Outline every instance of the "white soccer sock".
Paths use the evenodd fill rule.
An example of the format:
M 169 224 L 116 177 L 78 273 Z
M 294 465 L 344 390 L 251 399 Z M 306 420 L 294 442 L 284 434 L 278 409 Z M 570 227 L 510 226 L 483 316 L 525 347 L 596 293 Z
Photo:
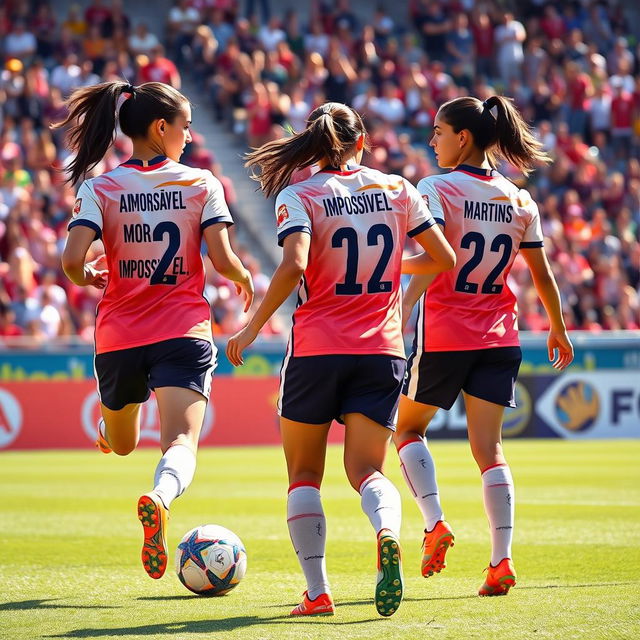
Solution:
M 512 476 L 508 465 L 500 464 L 488 468 L 482 474 L 484 504 L 490 527 L 492 544 L 491 564 L 495 566 L 504 558 L 511 558 L 511 549 L 514 521 L 514 488 Z
M 326 522 L 322 506 L 319 488 L 309 484 L 295 484 L 289 490 L 287 504 L 287 523 L 292 543 L 302 569 L 306 578 L 308 597 L 313 600 L 323 593 L 331 594 L 326 569 L 325 551 L 326 537 Z
M 186 445 L 177 444 L 168 448 L 157 465 L 154 477 L 154 492 L 159 495 L 167 509 L 173 500 L 184 492 L 193 480 L 196 466 L 196 457 L 194 452 Z
M 401 497 L 395 486 L 381 473 L 376 471 L 365 478 L 358 489 L 361 496 L 361 505 L 364 512 L 368 517 L 377 535 L 383 529 L 389 529 L 395 536 L 399 538 L 401 522 Z
M 444 520 L 444 515 L 441 506 L 436 477 L 435 466 L 425 439 L 421 438 L 417 440 L 406 441 L 397 451 L 401 462 L 401 470 L 409 488 L 423 516 L 426 530 L 431 531 L 439 520 Z

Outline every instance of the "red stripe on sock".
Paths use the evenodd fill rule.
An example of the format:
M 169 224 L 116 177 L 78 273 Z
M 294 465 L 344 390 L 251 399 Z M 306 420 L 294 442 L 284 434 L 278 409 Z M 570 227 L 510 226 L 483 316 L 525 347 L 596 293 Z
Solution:
M 292 491 L 297 488 L 306 486 L 315 488 L 319 490 L 320 490 L 320 485 L 312 482 L 306 481 L 300 481 L 302 482 L 297 482 L 290 485 L 288 491 L 289 494 Z
M 508 466 L 506 462 L 504 463 L 497 463 L 489 466 L 485 468 L 485 469 L 481 471 L 481 474 L 483 474 L 490 469 L 502 466 Z
M 416 442 L 420 442 L 423 440 L 420 438 L 413 438 L 405 441 L 397 447 L 397 451 L 400 452 L 402 448 L 403 448 L 408 445 Z
M 497 484 L 487 485 L 488 488 L 494 487 L 505 486 L 512 486 L 511 483 L 501 483 Z
M 382 476 L 379 471 L 375 471 L 363 477 L 359 484 L 359 490 L 358 488 L 359 493 L 361 493 L 368 483 L 374 479 L 375 479 L 376 474 Z
M 287 519 L 287 522 L 307 517 L 323 517 L 325 516 L 321 513 L 303 513 L 305 514 L 301 514 L 293 516 Z
M 414 498 L 417 497 L 417 493 L 407 473 L 404 463 L 401 463 L 400 468 L 401 466 L 401 471 L 410 489 L 413 494 Z

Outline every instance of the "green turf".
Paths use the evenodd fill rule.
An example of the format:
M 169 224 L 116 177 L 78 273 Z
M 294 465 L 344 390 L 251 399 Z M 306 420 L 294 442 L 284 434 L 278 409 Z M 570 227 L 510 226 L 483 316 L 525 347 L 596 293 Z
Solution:
M 164 580 L 149 580 L 139 562 L 140 528 L 135 513 L 136 498 L 149 487 L 158 453 L 147 449 L 125 458 L 89 452 L 0 453 L 0 638 L 10 640 L 45 638 L 247 639 L 446 638 L 640 638 L 640 442 L 511 441 L 506 447 L 516 482 L 516 528 L 514 552 L 519 583 L 506 598 L 479 598 L 475 595 L 488 560 L 488 529 L 482 508 L 479 476 L 464 442 L 433 442 L 432 449 L 438 464 L 443 504 L 457 537 L 445 572 L 425 580 L 419 577 L 421 521 L 399 473 L 396 454 L 390 451 L 388 472 L 403 494 L 405 513 L 403 528 L 406 599 L 393 617 L 381 619 L 374 609 L 375 545 L 371 528 L 340 468 L 340 448 L 331 447 L 323 493 L 329 536 L 327 562 L 338 611 L 333 618 L 290 619 L 287 612 L 298 602 L 304 585 L 288 536 L 285 519 L 286 482 L 282 453 L 275 448 L 201 450 L 196 480 L 186 495 L 174 503 L 169 535 L 171 552 L 184 532 L 198 524 L 217 523 L 234 530 L 245 541 L 249 562 L 248 574 L 238 588 L 226 597 L 209 599 L 192 595 L 181 586 L 170 565 Z

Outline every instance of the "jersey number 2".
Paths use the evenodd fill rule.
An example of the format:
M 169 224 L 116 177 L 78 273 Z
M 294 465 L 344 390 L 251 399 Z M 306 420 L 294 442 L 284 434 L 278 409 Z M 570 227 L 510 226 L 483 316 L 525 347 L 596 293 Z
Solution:
M 152 237 L 154 241 L 162 241 L 167 233 L 169 237 L 169 244 L 158 264 L 150 279 L 150 285 L 162 284 L 175 285 L 177 282 L 177 275 L 167 275 L 166 272 L 179 249 L 180 245 L 180 232 L 179 228 L 175 223 L 168 221 L 162 221 L 154 228 Z
M 478 284 L 467 280 L 471 273 L 483 260 L 485 247 L 485 239 L 483 235 L 475 231 L 471 231 L 464 235 L 461 241 L 461 248 L 468 249 L 474 244 L 474 253 L 468 261 L 460 270 L 454 289 L 459 292 L 474 294 L 478 292 Z M 491 243 L 490 251 L 495 253 L 503 251 L 499 261 L 487 276 L 481 287 L 481 294 L 500 294 L 503 288 L 502 284 L 495 284 L 495 280 L 501 275 L 509 260 L 513 245 L 511 236 L 504 234 L 498 234 Z
M 344 227 L 337 230 L 332 237 L 332 248 L 341 248 L 346 240 L 347 248 L 347 262 L 344 282 L 336 284 L 335 295 L 358 295 L 363 293 L 363 285 L 357 282 L 357 274 L 359 257 L 358 236 L 356 230 L 351 227 Z M 367 233 L 367 246 L 377 246 L 382 237 L 382 253 L 367 285 L 367 293 L 372 294 L 392 291 L 392 281 L 383 281 L 382 277 L 393 252 L 393 237 L 391 229 L 386 224 L 374 224 Z

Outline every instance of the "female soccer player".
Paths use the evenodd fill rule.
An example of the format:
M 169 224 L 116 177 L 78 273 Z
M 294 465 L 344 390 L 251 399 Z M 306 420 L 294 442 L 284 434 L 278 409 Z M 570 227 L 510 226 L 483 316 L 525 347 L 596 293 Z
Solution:
M 106 288 L 97 310 L 95 367 L 102 412 L 97 445 L 105 453 L 129 454 L 138 443 L 140 407 L 154 389 L 160 416 L 162 457 L 156 469 L 153 490 L 139 497 L 138 512 L 144 531 L 142 562 L 151 578 L 160 578 L 166 569 L 166 516 L 171 503 L 192 481 L 196 464 L 195 456 L 216 360 L 210 322 L 210 307 L 202 295 L 205 275 L 200 249 L 203 236 L 212 262 L 219 273 L 235 282 L 248 310 L 253 298 L 252 278 L 230 247 L 227 227 L 233 223 L 224 199 L 220 182 L 208 171 L 187 167 L 177 162 L 190 139 L 190 101 L 169 85 L 152 82 L 135 87 L 122 82 L 109 82 L 77 90 L 69 99 L 70 116 L 59 126 L 70 125 L 69 138 L 76 155 L 70 165 L 70 181 L 75 183 L 104 156 L 113 139 L 117 119 L 124 134 L 133 140 L 133 158 L 111 171 L 83 182 L 78 192 L 62 261 L 66 275 L 77 285 Z M 90 263 L 84 263 L 90 244 L 101 237 L 107 254 Z
M 227 355 L 234 366 L 242 364 L 242 351 L 255 339 L 264 324 L 298 284 L 298 305 L 282 370 L 279 403 L 280 425 L 289 478 L 287 517 L 292 542 L 308 584 L 302 601 L 290 614 L 294 616 L 335 612 L 325 567 L 325 520 L 319 490 L 323 475 L 328 431 L 333 418 L 345 423 L 344 466 L 351 485 L 361 494 L 361 504 L 377 535 L 379 571 L 375 599 L 378 612 L 387 617 L 398 608 L 403 593 L 398 539 L 401 517 L 399 492 L 381 472 L 393 425 L 405 369 L 400 310 L 400 279 L 403 245 L 408 234 L 430 252 L 416 257 L 422 268 L 432 274 L 453 266 L 454 255 L 415 188 L 402 178 L 360 166 L 367 132 L 359 115 L 345 104 L 327 103 L 311 112 L 305 130 L 291 137 L 271 142 L 248 154 L 248 166 L 261 168 L 260 181 L 266 196 L 277 193 L 276 208 L 278 241 L 283 247 L 283 257 L 266 294 L 247 326 L 228 341 Z M 294 171 L 317 163 L 320 171 L 304 180 L 287 187 Z
M 403 299 L 403 318 L 407 318 L 418 298 L 422 297 L 414 342 L 400 404 L 398 425 L 394 437 L 405 478 L 426 521 L 421 574 L 426 577 L 444 568 L 445 553 L 455 539 L 441 509 L 434 465 L 424 436 L 429 423 L 439 408 L 449 409 L 462 390 L 466 409 L 469 439 L 472 453 L 481 471 L 485 506 L 491 529 L 492 551 L 486 580 L 479 590 L 479 595 L 503 595 L 515 584 L 516 576 L 511 557 L 511 547 L 514 519 L 513 481 L 502 450 L 501 433 L 504 407 L 515 407 L 514 388 L 521 359 L 518 335 L 516 299 L 505 281 L 518 251 L 522 252 L 550 320 L 548 353 L 555 369 L 563 369 L 573 360 L 573 349 L 564 325 L 558 289 L 545 255 L 538 209 L 527 191 L 521 190 L 492 168 L 501 156 L 526 173 L 537 163 L 550 161 L 508 98 L 493 96 L 484 102 L 472 97 L 457 98 L 442 105 L 437 114 L 431 141 L 440 167 L 452 169 L 450 173 L 421 179 L 418 189 L 457 254 L 457 268 L 437 276 L 414 276 Z

